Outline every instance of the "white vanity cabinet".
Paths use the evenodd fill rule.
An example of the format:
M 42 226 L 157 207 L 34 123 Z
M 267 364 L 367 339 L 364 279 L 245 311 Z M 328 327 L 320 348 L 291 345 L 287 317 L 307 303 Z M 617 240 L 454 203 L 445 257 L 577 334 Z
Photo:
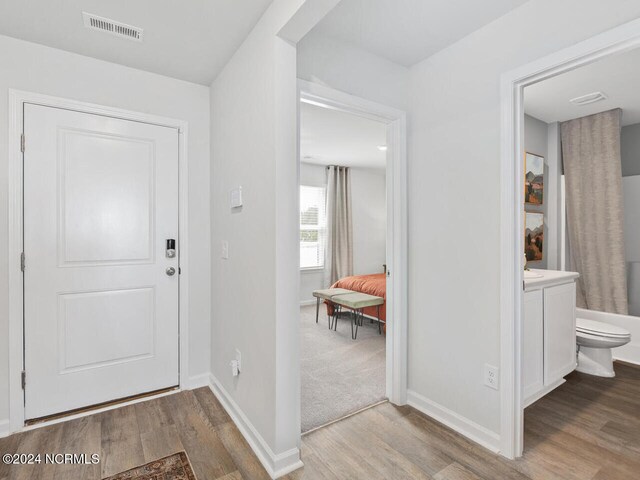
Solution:
M 543 318 L 544 314 L 543 295 L 542 289 L 535 291 L 525 292 L 524 297 L 523 322 L 523 348 L 522 363 L 523 397 L 527 406 L 527 400 L 544 389 L 544 337 Z
M 536 278 L 525 278 L 523 321 L 523 344 L 522 367 L 523 389 L 523 406 L 526 407 L 563 383 L 566 375 L 576 368 L 576 331 L 575 280 L 579 274 L 572 272 L 562 272 L 535 270 Z

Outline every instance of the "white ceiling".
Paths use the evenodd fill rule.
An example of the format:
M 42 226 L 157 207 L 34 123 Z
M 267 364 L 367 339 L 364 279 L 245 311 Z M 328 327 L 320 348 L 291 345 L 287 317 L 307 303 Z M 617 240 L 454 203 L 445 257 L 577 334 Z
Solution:
M 206 85 L 211 83 L 273 0 L 44 0 L 0 0 L 0 33 L 5 35 L 160 74 Z M 88 29 L 83 26 L 82 11 L 143 28 L 145 37 L 141 43 L 115 37 L 108 34 Z
M 314 32 L 357 45 L 364 49 L 394 62 L 408 67 L 428 57 L 526 2 L 526 0 L 343 0 L 314 28 Z
M 626 53 L 607 58 L 586 66 L 530 86 L 525 89 L 524 98 L 525 112 L 530 115 L 547 123 L 569 120 L 616 108 L 623 108 L 622 126 L 640 123 L 640 94 L 638 86 L 640 85 L 640 48 Z M 576 106 L 570 103 L 570 99 L 591 93 L 596 91 L 602 91 L 609 98 L 584 106 Z
M 386 125 L 382 123 L 346 113 L 301 102 L 300 113 L 300 140 L 301 162 L 322 165 L 331 165 L 335 164 L 352 167 L 360 167 L 384 169 L 386 165 L 386 152 L 378 150 L 377 146 L 386 144 Z

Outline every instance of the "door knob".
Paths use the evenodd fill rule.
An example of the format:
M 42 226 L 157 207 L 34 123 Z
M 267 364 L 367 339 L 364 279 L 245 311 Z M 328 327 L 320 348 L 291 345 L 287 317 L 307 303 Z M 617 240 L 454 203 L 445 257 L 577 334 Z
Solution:
M 169 276 L 173 276 L 174 275 L 176 271 L 174 267 L 168 267 L 166 270 L 166 274 Z

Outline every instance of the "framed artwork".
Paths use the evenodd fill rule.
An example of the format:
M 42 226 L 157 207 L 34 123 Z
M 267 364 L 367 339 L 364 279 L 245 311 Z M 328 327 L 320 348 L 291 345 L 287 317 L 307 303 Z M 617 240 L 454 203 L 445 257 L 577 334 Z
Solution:
M 544 233 L 544 213 L 529 212 L 525 212 L 525 253 L 527 261 L 539 261 L 543 259 Z
M 524 184 L 525 204 L 543 205 L 544 194 L 544 157 L 529 152 L 525 152 L 525 179 Z

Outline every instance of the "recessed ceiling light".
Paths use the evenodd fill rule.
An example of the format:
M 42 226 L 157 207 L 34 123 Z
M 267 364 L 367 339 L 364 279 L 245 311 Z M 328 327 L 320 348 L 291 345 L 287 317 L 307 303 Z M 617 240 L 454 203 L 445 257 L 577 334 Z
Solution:
M 378 150 L 383 151 L 387 151 L 388 148 L 387 145 L 379 145 L 377 146 Z
M 569 102 L 575 105 L 581 106 L 586 105 L 607 99 L 607 97 L 602 91 L 597 91 L 571 99 L 570 98 Z

